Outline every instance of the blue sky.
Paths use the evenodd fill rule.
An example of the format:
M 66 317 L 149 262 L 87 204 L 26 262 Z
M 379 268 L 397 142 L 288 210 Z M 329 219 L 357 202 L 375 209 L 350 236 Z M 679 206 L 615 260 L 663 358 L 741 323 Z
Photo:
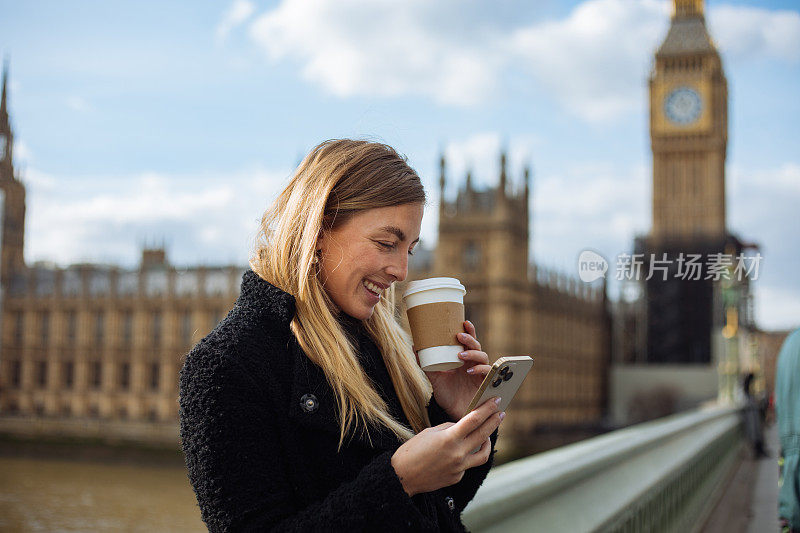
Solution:
M 670 3 L 659 0 L 511 1 L 488 2 L 424 1 L 285 0 L 277 2 L 25 2 L 0 0 L 0 52 L 11 58 L 10 108 L 16 137 L 15 158 L 28 190 L 26 260 L 50 260 L 63 266 L 80 260 L 136 265 L 143 242 L 164 241 L 174 264 L 245 263 L 258 219 L 303 153 L 323 139 L 344 136 L 367 137 L 389 143 L 405 154 L 424 179 L 431 201 L 423 226 L 423 242 L 435 244 L 438 153 L 448 155 L 451 195 L 470 167 L 478 184 L 495 184 L 500 147 L 509 150 L 511 178 L 519 180 L 525 162 L 533 167 L 532 257 L 536 262 L 574 274 L 577 256 L 583 248 L 596 249 L 611 259 L 631 248 L 634 235 L 646 233 L 650 225 L 650 158 L 646 83 L 654 51 L 668 28 Z M 727 167 L 728 226 L 743 238 L 761 243 L 763 259 L 756 287 L 756 318 L 765 329 L 800 325 L 799 231 L 800 227 L 800 10 L 794 1 L 707 1 L 707 24 L 722 54 L 729 85 L 730 124 Z

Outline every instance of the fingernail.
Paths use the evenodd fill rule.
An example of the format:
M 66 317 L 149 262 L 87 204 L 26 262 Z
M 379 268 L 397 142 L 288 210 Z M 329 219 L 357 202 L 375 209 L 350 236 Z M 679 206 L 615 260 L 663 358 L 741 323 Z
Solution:
M 501 397 L 497 397 L 496 399 L 495 397 L 495 404 L 498 405 L 499 405 L 501 401 Z
M 502 412 L 500 412 L 499 417 L 501 421 L 505 418 L 506 414 L 504 411 Z
M 462 358 L 466 358 L 466 352 L 461 352 L 457 355 Z
M 470 374 L 474 373 L 475 370 L 474 367 L 472 367 L 468 369 L 467 368 L 466 373 Z

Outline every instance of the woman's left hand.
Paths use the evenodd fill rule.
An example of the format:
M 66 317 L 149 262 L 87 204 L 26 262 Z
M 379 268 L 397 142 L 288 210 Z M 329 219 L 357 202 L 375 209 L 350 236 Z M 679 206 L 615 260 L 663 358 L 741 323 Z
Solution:
M 469 321 L 463 322 L 466 333 L 460 333 L 456 336 L 465 349 L 458 357 L 464 361 L 464 365 L 456 369 L 445 371 L 425 372 L 432 385 L 435 400 L 450 416 L 452 420 L 457 421 L 462 417 L 484 378 L 491 368 L 488 355 L 481 350 L 481 346 L 477 339 L 474 325 Z

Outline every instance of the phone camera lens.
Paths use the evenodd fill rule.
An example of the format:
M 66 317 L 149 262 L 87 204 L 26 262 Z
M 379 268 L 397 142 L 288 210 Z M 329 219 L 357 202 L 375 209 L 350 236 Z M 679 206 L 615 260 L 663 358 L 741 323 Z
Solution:
M 507 381 L 511 379 L 513 375 L 513 371 L 508 371 L 503 377 L 503 381 Z
M 498 387 L 503 381 L 504 378 L 500 377 L 499 377 L 494 381 L 492 382 L 492 386 L 494 387 Z
M 505 376 L 508 371 L 509 371 L 509 367 L 505 366 L 507 367 L 503 367 L 499 372 L 500 377 L 501 376 Z

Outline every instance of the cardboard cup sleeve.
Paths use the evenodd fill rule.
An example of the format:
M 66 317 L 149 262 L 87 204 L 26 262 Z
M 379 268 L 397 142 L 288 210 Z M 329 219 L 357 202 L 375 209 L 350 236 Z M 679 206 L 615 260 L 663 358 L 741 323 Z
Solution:
M 438 346 L 460 345 L 456 335 L 463 330 L 463 324 L 465 317 L 463 304 L 454 302 L 436 302 L 416 306 L 408 309 L 407 313 L 415 350 L 421 350 Z

